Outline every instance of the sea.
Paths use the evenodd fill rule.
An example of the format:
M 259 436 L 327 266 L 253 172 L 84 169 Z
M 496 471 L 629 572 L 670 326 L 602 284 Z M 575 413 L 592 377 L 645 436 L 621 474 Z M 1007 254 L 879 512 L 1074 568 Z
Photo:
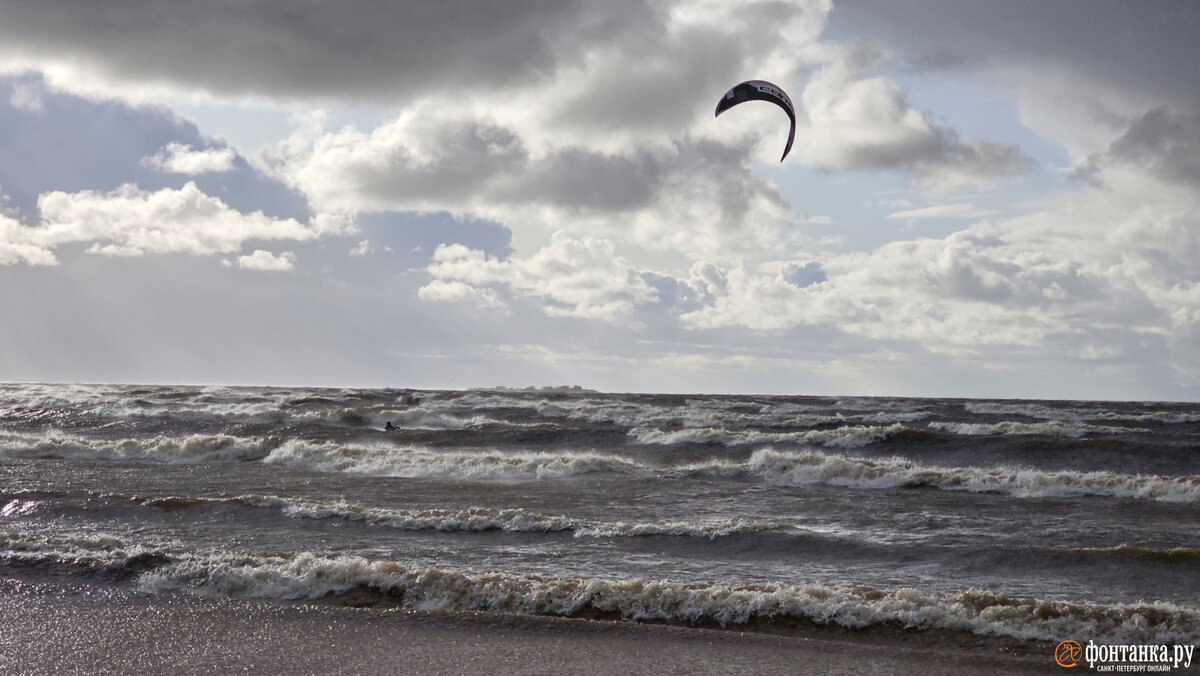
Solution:
M 598 393 L 578 388 L 456 390 L 0 384 L 0 576 L 47 577 L 133 589 L 146 594 L 268 599 L 282 604 L 338 603 L 352 606 L 559 616 L 745 630 L 804 626 L 1000 637 L 1010 640 L 1110 644 L 1200 644 L 1200 403 Z

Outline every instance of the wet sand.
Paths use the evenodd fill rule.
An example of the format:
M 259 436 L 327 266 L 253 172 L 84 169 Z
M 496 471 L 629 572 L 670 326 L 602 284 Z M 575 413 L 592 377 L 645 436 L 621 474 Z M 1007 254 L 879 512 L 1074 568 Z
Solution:
M 364 609 L 322 605 L 143 593 L 125 587 L 0 577 L 0 674 L 120 673 L 155 674 L 476 674 L 714 674 L 992 674 L 1050 673 L 1058 671 L 1049 650 L 1011 650 L 998 641 L 969 641 L 965 646 L 911 632 L 867 635 L 848 631 L 819 631 L 786 635 L 614 622 L 476 613 Z

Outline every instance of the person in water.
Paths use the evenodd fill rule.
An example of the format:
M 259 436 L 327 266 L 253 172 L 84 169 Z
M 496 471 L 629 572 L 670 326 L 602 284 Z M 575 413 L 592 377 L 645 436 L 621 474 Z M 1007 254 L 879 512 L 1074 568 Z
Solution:
M 387 421 L 385 426 L 385 430 L 394 430 L 397 428 L 392 424 L 391 420 Z

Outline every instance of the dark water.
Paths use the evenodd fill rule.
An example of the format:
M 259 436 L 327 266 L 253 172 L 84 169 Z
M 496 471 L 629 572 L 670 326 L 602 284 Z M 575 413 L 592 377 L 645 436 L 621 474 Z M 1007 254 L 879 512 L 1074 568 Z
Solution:
M 623 395 L 570 390 L 445 391 L 0 385 L 0 572 L 76 576 L 149 590 L 524 613 L 616 617 L 728 626 L 798 620 L 858 627 L 886 624 L 1036 639 L 1134 643 L 1200 643 L 1200 404 L 795 397 Z

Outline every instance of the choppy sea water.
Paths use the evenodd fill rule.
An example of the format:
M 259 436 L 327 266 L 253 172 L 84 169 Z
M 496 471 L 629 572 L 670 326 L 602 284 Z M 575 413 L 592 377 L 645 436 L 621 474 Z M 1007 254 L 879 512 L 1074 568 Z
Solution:
M 805 621 L 860 629 L 883 625 L 1040 640 L 1121 643 L 1200 643 L 1200 404 L 870 398 L 603 394 L 573 389 L 447 391 L 44 385 L 0 385 L 0 574 L 66 576 L 145 590 L 388 606 L 614 618 L 734 627 Z

